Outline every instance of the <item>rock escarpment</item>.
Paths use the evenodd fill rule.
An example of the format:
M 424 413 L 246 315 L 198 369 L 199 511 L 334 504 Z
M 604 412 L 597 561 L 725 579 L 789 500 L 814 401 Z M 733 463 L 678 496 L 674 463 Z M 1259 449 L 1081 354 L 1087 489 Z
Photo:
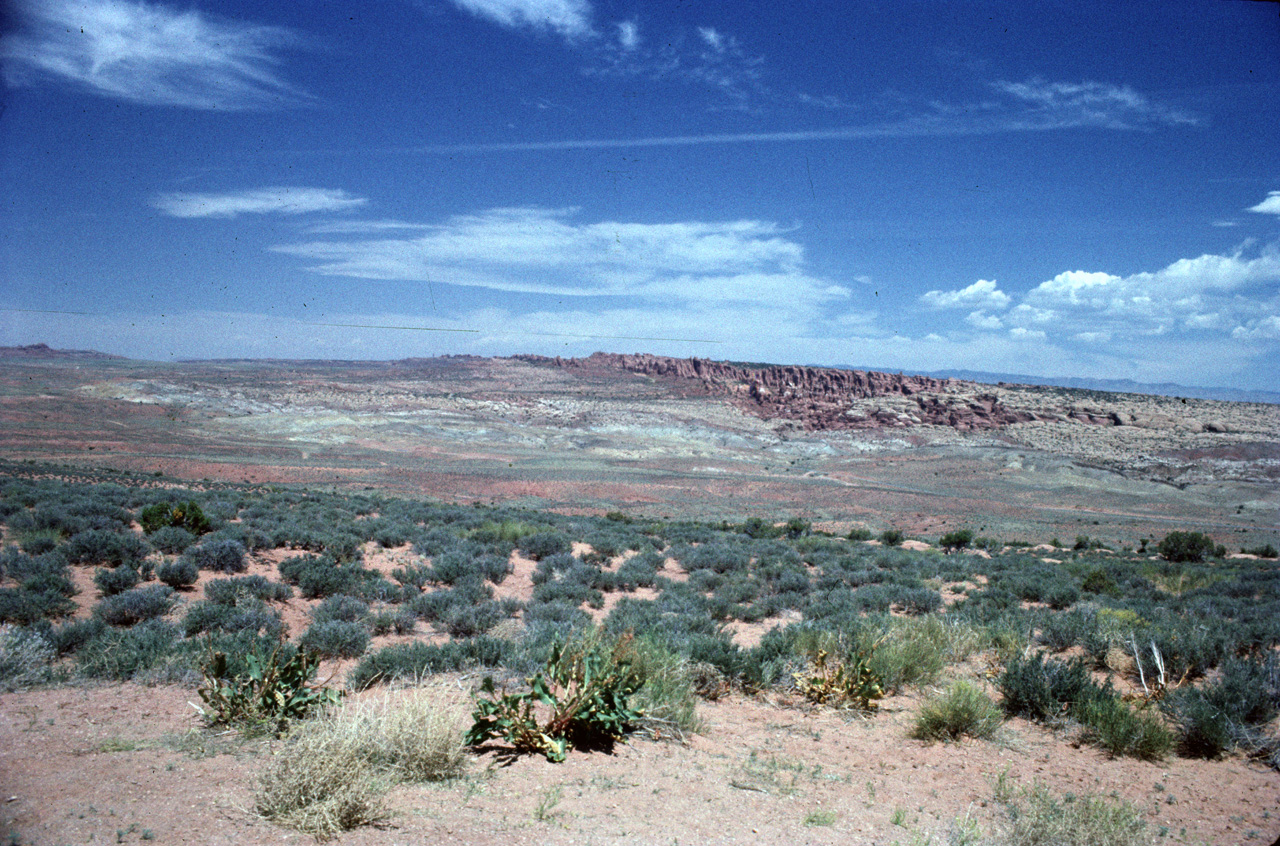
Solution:
M 873 429 L 922 425 L 946 425 L 963 431 L 992 429 L 1014 423 L 1060 417 L 1006 407 L 987 387 L 957 380 L 877 372 L 801 366 L 752 366 L 694 358 L 680 359 L 644 354 L 596 353 L 586 359 L 519 357 L 525 360 L 585 371 L 621 370 L 653 377 L 679 380 L 703 394 L 728 397 L 736 406 L 765 418 L 794 420 L 808 430 Z M 893 400 L 878 406 L 864 401 L 878 398 Z

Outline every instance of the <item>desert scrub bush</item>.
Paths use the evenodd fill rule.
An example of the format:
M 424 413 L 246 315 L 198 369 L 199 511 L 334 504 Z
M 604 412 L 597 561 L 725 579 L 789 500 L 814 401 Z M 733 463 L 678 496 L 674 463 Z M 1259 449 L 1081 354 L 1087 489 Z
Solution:
M 114 568 L 96 568 L 94 575 L 94 583 L 103 597 L 113 596 L 136 587 L 141 582 L 141 574 L 131 566 L 121 566 Z
M 895 691 L 904 687 L 933 684 L 947 664 L 962 662 L 982 645 L 982 635 L 971 623 L 935 615 L 907 618 L 886 617 L 863 619 L 855 630 L 855 648 L 867 654 L 870 667 L 882 679 L 886 691 Z
M 377 684 L 385 684 L 403 680 L 418 680 L 429 675 L 475 667 L 494 668 L 502 666 L 516 654 L 518 646 L 507 640 L 483 636 L 469 639 L 438 644 L 430 644 L 419 641 L 392 645 L 364 656 L 347 677 L 348 687 L 359 692 Z
M 948 532 L 939 539 L 939 545 L 947 554 L 967 548 L 973 542 L 974 536 L 971 530 L 965 529 Z
M 30 686 L 50 679 L 52 675 L 52 664 L 58 655 L 49 640 L 36 631 L 4 623 L 0 628 L 0 690 L 13 690 Z
M 326 598 L 313 608 L 311 614 L 313 621 L 318 623 L 331 621 L 362 622 L 369 616 L 369 605 L 361 599 L 343 594 L 339 594 Z
M 180 554 L 195 543 L 196 535 L 186 529 L 176 526 L 165 526 L 152 533 L 149 537 L 149 541 L 154 548 L 164 553 L 171 554 Z
M 539 561 L 548 556 L 560 553 L 571 553 L 571 542 L 565 535 L 555 532 L 541 531 L 521 538 L 518 547 L 524 556 L 535 561 Z
M 343 717 L 340 713 L 301 723 L 290 735 L 278 755 L 273 756 L 259 777 L 254 794 L 255 808 L 261 816 L 279 825 L 296 830 L 322 841 L 332 839 L 342 832 L 384 820 L 390 814 L 383 800 L 390 781 L 375 766 L 369 757 L 367 732 L 358 720 Z
M 130 533 L 93 529 L 74 535 L 65 542 L 60 550 L 68 563 L 96 565 L 114 568 L 122 566 L 139 567 L 150 551 L 149 545 L 142 538 Z
M 180 559 L 175 561 L 162 563 L 156 569 L 155 574 L 160 581 L 175 589 L 184 589 L 195 585 L 199 577 L 199 571 L 195 563 L 187 559 Z
M 201 711 L 209 725 L 232 725 L 251 731 L 267 729 L 282 733 L 292 721 L 304 719 L 314 711 L 337 702 L 340 694 L 332 689 L 313 685 L 312 680 L 320 659 L 304 649 L 295 649 L 280 640 L 268 652 L 256 643 L 239 664 L 230 660 L 226 651 L 210 651 L 201 665 L 202 682 L 197 692 L 207 707 Z
M 114 626 L 129 626 L 164 615 L 170 610 L 173 604 L 173 589 L 166 585 L 147 585 L 105 597 L 94 606 L 93 613 L 105 622 Z
M 1124 756 L 1151 761 L 1162 760 L 1174 747 L 1174 736 L 1157 713 L 1149 711 L 1134 711 L 1117 696 L 1104 694 L 1087 696 L 1072 707 L 1072 716 L 1084 726 L 1086 739 L 1108 751 L 1112 756 Z
M 527 680 L 529 690 L 517 693 L 497 692 L 492 676 L 486 676 L 475 702 L 474 722 L 464 738 L 468 746 L 477 747 L 496 739 L 507 743 L 515 753 L 541 753 L 551 762 L 563 762 L 570 748 L 607 749 L 625 736 L 642 715 L 628 703 L 644 682 L 632 666 L 630 654 L 633 648 L 630 635 L 614 639 L 595 630 L 570 641 L 567 645 L 554 644 L 544 666 Z M 547 717 L 541 721 L 535 709 L 538 705 L 546 709 Z
M 1045 658 L 1041 653 L 1030 657 L 1014 656 L 1007 664 L 997 684 L 1002 695 L 1004 711 L 1011 716 L 1023 716 L 1036 722 L 1060 717 L 1069 708 L 1086 697 L 1097 695 L 1101 691 L 1093 684 L 1086 665 L 1078 659 L 1064 662 Z
M 126 629 L 104 627 L 86 639 L 75 652 L 77 667 L 80 674 L 88 678 L 124 681 L 144 677 L 156 680 L 174 680 L 182 678 L 188 673 L 189 663 L 180 652 L 180 632 L 171 624 L 161 619 L 152 619 Z
M 1167 534 L 1158 544 L 1157 551 L 1163 559 L 1173 562 L 1200 562 L 1212 557 L 1221 557 L 1226 554 L 1224 549 L 1215 544 L 1212 538 L 1202 533 L 1175 531 Z
M 209 601 L 197 602 L 189 606 L 182 620 L 183 631 L 189 637 L 208 632 L 219 632 L 234 633 L 247 632 L 274 637 L 281 636 L 284 626 L 280 614 L 259 601 L 249 600 L 233 606 Z
M 887 529 L 878 536 L 878 540 L 884 545 L 888 547 L 895 547 L 901 545 L 904 539 L 904 535 L 900 530 L 894 529 Z
M 1252 728 L 1266 724 L 1280 712 L 1280 661 L 1273 653 L 1264 658 L 1228 659 L 1218 678 L 1199 687 L 1178 689 L 1162 703 L 1177 724 L 1179 751 L 1190 757 L 1215 758 L 1233 749 L 1250 734 Z
M 288 585 L 271 581 L 260 575 L 251 575 L 229 578 L 212 580 L 205 585 L 204 591 L 207 601 L 230 606 L 236 606 L 250 599 L 266 602 L 283 602 L 292 597 L 292 591 Z
M 981 739 L 991 738 L 1003 724 L 1003 714 L 999 706 L 971 681 L 959 680 L 951 685 L 946 691 L 925 701 L 922 705 L 910 732 L 912 737 L 926 741 L 943 740 L 956 740 L 965 735 Z
M 183 554 L 183 558 L 195 564 L 198 569 L 230 574 L 238 573 L 247 569 L 246 550 L 243 544 L 235 540 L 207 540 L 202 543 L 188 548 Z
M 358 658 L 367 651 L 370 640 L 369 630 L 363 623 L 340 620 L 328 620 L 313 623 L 298 640 L 300 648 L 324 658 Z
M 139 522 L 146 534 L 150 535 L 166 527 L 176 527 L 187 531 L 196 536 L 209 532 L 212 527 L 200 506 L 193 500 L 185 502 L 158 502 L 143 508 L 139 514 Z
M 1276 559 L 1280 554 L 1274 545 L 1267 543 L 1268 544 L 1247 548 L 1242 547 L 1241 551 L 1243 554 L 1254 555 L 1262 559 Z

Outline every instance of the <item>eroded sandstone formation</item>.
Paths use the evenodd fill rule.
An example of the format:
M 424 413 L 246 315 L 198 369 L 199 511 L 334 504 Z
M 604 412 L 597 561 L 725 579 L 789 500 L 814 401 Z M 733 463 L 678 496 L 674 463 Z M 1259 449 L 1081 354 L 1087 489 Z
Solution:
M 941 425 L 963 430 L 987 430 L 1010 424 L 1060 417 L 1005 407 L 989 387 L 952 379 L 938 379 L 925 376 L 801 366 L 751 366 L 693 358 L 680 359 L 644 354 L 596 353 L 585 359 L 519 357 L 526 360 L 579 370 L 620 370 L 654 377 L 681 380 L 709 395 L 727 397 L 737 406 L 765 418 L 794 420 L 808 430 L 869 429 L 923 425 Z M 877 408 L 862 401 L 877 398 L 900 400 Z

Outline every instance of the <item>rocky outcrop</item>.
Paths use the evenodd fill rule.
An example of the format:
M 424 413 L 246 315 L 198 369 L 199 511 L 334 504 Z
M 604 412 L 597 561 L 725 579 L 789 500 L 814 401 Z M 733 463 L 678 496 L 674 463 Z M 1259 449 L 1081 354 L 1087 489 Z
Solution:
M 810 430 L 895 428 L 922 425 L 943 425 L 964 431 L 992 429 L 1015 423 L 1058 418 L 1005 407 L 995 394 L 981 391 L 986 387 L 957 380 L 879 372 L 798 366 L 755 366 L 693 358 L 680 359 L 644 354 L 596 353 L 584 360 L 520 356 L 524 360 L 572 369 L 597 371 L 618 370 L 659 378 L 679 380 L 703 394 L 728 397 L 736 406 L 765 418 L 793 420 Z M 894 402 L 868 406 L 863 400 L 888 397 Z

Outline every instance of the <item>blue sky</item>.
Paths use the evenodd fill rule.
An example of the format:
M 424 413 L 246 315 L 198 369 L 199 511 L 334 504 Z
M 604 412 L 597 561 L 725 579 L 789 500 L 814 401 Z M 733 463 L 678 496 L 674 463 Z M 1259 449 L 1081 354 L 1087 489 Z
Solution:
M 869 366 L 909 371 L 951 368 L 1280 390 L 1280 21 L 1275 4 L 1227 0 L 1179 3 L 590 2 L 586 0 L 386 0 L 367 4 L 98 0 L 19 0 L 9 5 L 0 42 L 5 100 L 0 127 L 0 343 L 88 348 L 158 360 L 199 357 L 393 358 L 454 353 L 584 355 L 598 349 L 739 360 Z

